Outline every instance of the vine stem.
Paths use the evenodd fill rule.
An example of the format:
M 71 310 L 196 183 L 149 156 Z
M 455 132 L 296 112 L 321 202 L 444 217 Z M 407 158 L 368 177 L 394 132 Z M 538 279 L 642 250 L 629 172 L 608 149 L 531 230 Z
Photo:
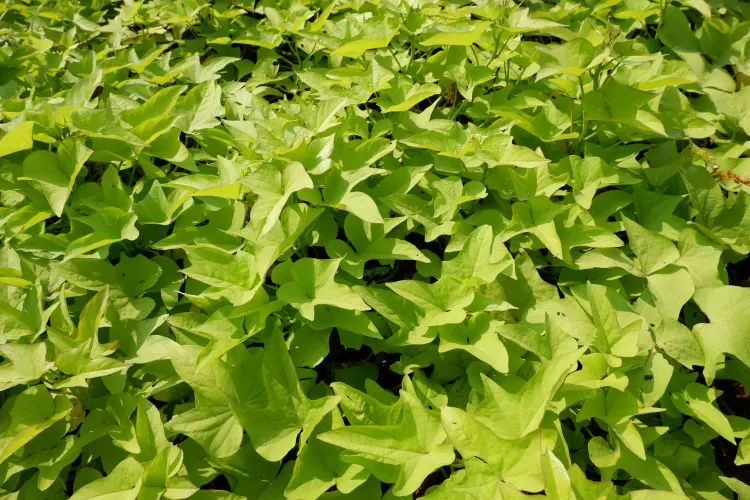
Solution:
M 578 153 L 579 155 L 582 152 L 587 132 L 587 126 L 584 107 L 583 106 L 583 100 L 585 93 L 583 78 L 582 75 L 578 77 L 580 87 L 581 97 L 581 117 L 582 121 L 579 144 Z

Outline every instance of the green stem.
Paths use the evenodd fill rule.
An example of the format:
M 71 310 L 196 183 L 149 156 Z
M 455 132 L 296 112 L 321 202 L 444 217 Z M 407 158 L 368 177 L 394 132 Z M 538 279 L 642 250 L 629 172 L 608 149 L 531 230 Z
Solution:
M 407 66 L 406 71 L 408 73 L 411 67 L 414 60 L 415 50 L 414 37 L 415 36 L 411 35 L 410 40 L 410 57 L 409 62 Z
M 388 45 L 388 48 L 392 55 L 399 68 L 399 72 L 403 72 L 403 68 L 398 59 L 391 45 Z
M 595 74 L 593 78 L 593 83 L 594 91 L 598 90 L 599 86 L 599 82 L 601 71 L 601 69 L 603 65 L 599 65 L 596 69 Z
M 663 24 L 663 23 L 665 12 L 667 8 L 670 4 L 672 0 L 665 0 L 663 5 L 661 6 L 661 10 L 659 22 L 657 26 L 657 31 Z M 661 0 L 660 0 L 660 4 L 661 4 Z
M 311 58 L 315 51 L 317 47 L 317 40 L 313 45 L 309 54 L 308 54 L 303 62 L 306 62 Z
M 613 68 L 605 76 L 604 83 L 603 81 L 601 85 L 603 86 L 606 82 L 614 73 L 617 70 L 621 63 L 621 61 L 617 61 Z
M 475 45 L 472 44 L 471 47 L 473 53 L 475 58 L 475 63 L 478 67 L 480 64 L 479 57 L 477 52 L 476 49 Z
M 467 103 L 467 101 L 462 101 L 462 102 L 455 111 L 451 113 L 451 115 L 449 119 L 453 122 L 460 113 L 464 110 Z M 453 105 L 451 109 L 453 110 Z M 454 101 L 454 105 L 455 107 L 455 103 Z
M 493 38 L 495 45 L 492 56 L 490 62 L 494 61 L 497 56 L 504 48 L 507 43 L 507 39 L 501 48 L 498 43 L 503 32 L 503 28 L 501 27 L 499 35 L 495 36 L 495 27 L 493 24 Z
M 579 143 L 579 148 L 578 154 L 580 155 L 582 153 L 586 136 L 587 130 L 587 126 L 584 107 L 583 106 L 583 99 L 585 95 L 585 91 L 584 87 L 583 76 L 578 76 L 579 81 L 581 96 L 581 116 L 582 122 Z
M 497 44 L 496 49 L 490 62 L 494 61 L 497 56 L 502 53 L 510 39 L 509 37 L 497 51 Z M 508 67 L 509 61 L 506 60 L 505 63 L 506 68 L 505 72 L 506 76 L 506 83 L 507 85 L 509 71 Z M 500 66 L 499 65 L 494 76 L 496 81 L 499 74 Z M 502 29 L 501 32 L 502 35 Z
M 302 61 L 297 50 L 294 38 L 294 36 L 290 37 L 289 45 L 297 60 L 297 66 L 301 66 Z

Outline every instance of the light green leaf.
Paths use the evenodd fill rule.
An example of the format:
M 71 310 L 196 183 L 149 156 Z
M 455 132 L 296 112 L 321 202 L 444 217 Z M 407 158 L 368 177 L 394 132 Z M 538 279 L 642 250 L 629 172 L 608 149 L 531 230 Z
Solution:
M 33 144 L 33 139 L 32 135 L 34 126 L 34 122 L 28 121 L 20 123 L 0 138 L 0 157 L 5 156 L 20 151 L 32 148 Z
M 352 452 L 345 460 L 365 467 L 379 480 L 394 483 L 394 494 L 401 496 L 412 494 L 430 473 L 454 460 L 455 456 L 451 447 L 444 443 L 446 436 L 438 418 L 431 413 L 412 395 L 402 391 L 401 398 L 404 403 L 404 412 L 400 421 L 392 425 L 352 425 L 330 431 L 320 435 L 319 439 Z

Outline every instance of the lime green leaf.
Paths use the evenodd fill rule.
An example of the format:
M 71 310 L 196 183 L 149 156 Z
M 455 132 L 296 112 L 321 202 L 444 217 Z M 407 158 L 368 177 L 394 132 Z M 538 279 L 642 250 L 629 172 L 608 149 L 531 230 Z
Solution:
M 468 24 L 458 23 L 454 25 L 444 25 L 439 28 L 440 32 L 428 37 L 426 40 L 419 42 L 423 45 L 429 46 L 438 45 L 455 45 L 466 46 L 474 44 L 486 29 L 491 25 L 491 21 L 480 21 Z
M 142 485 L 143 466 L 137 462 L 134 458 L 128 457 L 117 465 L 111 473 L 104 477 L 87 484 L 79 489 L 71 498 L 78 500 L 84 500 L 110 497 L 114 495 L 124 499 L 133 500 L 137 497 Z
M 424 408 L 414 396 L 402 391 L 401 398 L 404 403 L 404 412 L 400 422 L 392 425 L 352 425 L 330 431 L 320 435 L 319 439 L 353 452 L 345 459 L 368 469 L 379 480 L 395 483 L 394 493 L 401 496 L 410 494 L 417 489 L 424 479 L 435 470 L 452 462 L 455 456 L 451 447 L 444 443 L 446 436 L 438 418 Z
M 33 144 L 33 140 L 32 135 L 35 122 L 27 121 L 17 125 L 12 129 L 0 138 L 0 157 L 5 156 L 20 151 L 32 148 Z

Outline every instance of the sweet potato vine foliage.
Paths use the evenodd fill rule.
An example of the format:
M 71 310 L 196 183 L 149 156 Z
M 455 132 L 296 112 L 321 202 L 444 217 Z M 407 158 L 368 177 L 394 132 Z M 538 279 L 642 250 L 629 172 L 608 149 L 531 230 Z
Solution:
M 536 495 L 565 500 L 750 498 L 750 398 L 750 133 L 750 4 L 737 0 L 566 0 L 559 2 L 496 0 L 7 0 L 0 5 L 0 487 L 7 500 L 356 499 L 507 500 Z

